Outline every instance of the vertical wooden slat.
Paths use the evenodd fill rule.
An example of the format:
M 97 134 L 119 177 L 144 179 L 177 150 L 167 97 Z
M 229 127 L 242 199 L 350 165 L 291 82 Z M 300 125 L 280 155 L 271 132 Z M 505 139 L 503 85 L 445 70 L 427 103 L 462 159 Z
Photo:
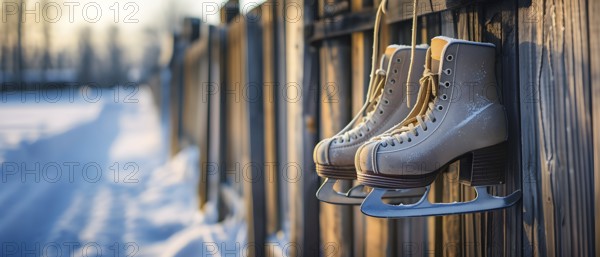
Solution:
M 198 181 L 199 206 L 203 206 L 207 200 L 207 174 L 206 165 L 208 158 L 208 131 L 209 109 L 209 99 L 203 95 L 206 89 L 210 74 L 209 58 L 208 53 L 210 41 L 208 24 L 194 28 L 200 30 L 201 27 L 205 34 L 186 48 L 183 64 L 183 88 L 181 116 L 179 124 L 181 125 L 179 139 L 182 148 L 188 145 L 193 145 L 197 147 L 199 151 L 199 165 L 200 181 Z
M 543 223 L 544 229 L 536 236 L 539 230 L 533 230 L 533 238 L 538 239 L 539 244 L 534 244 L 541 254 L 549 256 L 591 256 L 594 252 L 594 246 L 590 243 L 594 232 L 590 225 L 594 221 L 592 169 L 593 162 L 592 147 L 589 138 L 592 134 L 592 118 L 589 111 L 591 104 L 590 59 L 588 30 L 588 20 L 586 16 L 587 1 L 533 1 L 519 18 L 524 19 L 530 18 L 529 23 L 523 22 L 519 30 L 520 50 L 520 63 L 526 64 L 522 68 L 521 84 L 532 85 L 535 100 L 528 111 L 537 113 L 537 118 L 528 129 L 537 131 L 537 135 L 531 144 L 539 144 L 539 159 L 530 159 L 540 165 L 541 183 L 537 183 L 541 196 L 533 202 L 525 202 L 525 207 L 541 205 L 541 213 L 534 216 L 534 223 Z M 580 14 L 572 17 L 573 12 Z
M 514 2 L 504 1 L 487 4 L 479 11 L 484 12 L 482 26 L 482 40 L 496 45 L 496 70 L 498 87 L 501 98 L 499 99 L 504 106 L 507 114 L 509 136 L 508 141 L 511 154 L 507 161 L 510 165 L 507 173 L 505 186 L 495 187 L 492 192 L 498 195 L 505 195 L 522 188 L 522 183 L 520 159 L 521 154 L 520 131 L 520 111 L 518 71 L 518 58 L 516 58 L 518 50 L 516 25 L 518 20 L 514 14 L 518 11 Z M 488 254 L 496 256 L 520 256 L 522 247 L 521 243 L 522 231 L 522 208 L 518 202 L 514 207 L 490 213 L 488 217 L 487 230 L 487 240 Z
M 248 244 L 244 248 L 249 256 L 265 256 L 265 242 L 266 236 L 264 170 L 264 147 L 263 82 L 262 33 L 257 14 L 250 12 L 236 22 L 230 23 L 228 46 L 228 82 L 225 90 L 227 107 L 228 126 L 226 147 L 228 151 L 228 155 L 225 173 L 232 175 L 229 179 L 244 197 L 248 230 Z
M 286 74 L 286 22 L 287 18 L 285 18 L 286 13 L 285 8 L 281 7 L 286 1 L 275 1 L 274 16 L 274 22 L 275 58 L 274 65 L 276 72 L 276 91 L 275 95 L 276 115 L 276 119 L 277 157 L 277 162 L 279 166 L 278 186 L 279 204 L 278 212 L 280 213 L 279 226 L 284 233 L 289 238 L 290 228 L 290 184 L 296 182 L 296 178 L 292 177 L 296 173 L 288 173 L 288 169 L 283 169 L 284 166 L 289 167 L 287 148 L 287 137 L 288 133 L 287 124 L 287 95 L 284 93 L 287 85 Z
M 600 27 L 592 24 L 600 24 L 600 15 L 596 15 L 600 12 L 600 1 L 589 1 L 588 6 L 588 20 L 590 37 L 589 39 L 590 53 L 589 51 L 591 78 L 590 83 L 592 86 L 591 92 L 592 100 L 592 104 L 593 136 L 593 144 L 594 148 L 592 151 L 594 155 L 594 165 L 593 169 L 594 179 L 594 201 L 595 213 L 594 217 L 600 217 L 600 129 Z M 600 222 L 597 218 L 595 221 L 595 253 L 596 255 L 600 254 Z
M 315 49 L 304 43 L 304 26 L 311 23 L 315 19 L 316 7 L 312 2 L 297 0 L 286 1 L 286 6 L 293 6 L 294 8 L 288 8 L 286 24 L 286 77 L 287 81 L 285 91 L 287 98 L 287 126 L 288 130 L 287 149 L 289 164 L 300 168 L 301 176 L 300 180 L 290 184 L 291 241 L 291 245 L 296 246 L 290 256 L 318 256 L 320 238 L 319 225 L 319 203 L 315 196 L 316 191 L 319 184 L 319 179 L 314 169 L 314 164 L 312 158 L 312 149 L 317 142 L 318 112 L 318 54 Z
M 227 39 L 227 80 L 223 91 L 226 99 L 225 112 L 227 126 L 225 127 L 226 135 L 225 147 L 227 154 L 225 157 L 224 173 L 227 181 L 231 183 L 236 190 L 241 193 L 242 191 L 241 164 L 243 146 L 240 145 L 245 142 L 244 138 L 239 130 L 244 124 L 240 122 L 244 119 L 241 115 L 243 111 L 241 92 L 243 88 L 240 86 L 243 82 L 242 77 L 243 61 L 242 42 L 244 30 L 243 23 L 239 22 L 233 22 L 229 24 Z
M 278 171 L 280 167 L 277 162 L 277 151 L 276 147 L 277 143 L 276 132 L 276 105 L 275 98 L 277 94 L 276 79 L 275 55 L 276 53 L 274 33 L 274 11 L 272 3 L 260 5 L 261 13 L 261 26 L 263 29 L 263 58 L 264 62 L 263 73 L 264 79 L 263 92 L 265 132 L 264 152 L 265 150 L 265 169 L 264 167 L 266 203 L 267 209 L 266 215 L 267 229 L 267 234 L 275 234 L 279 228 L 279 193 L 277 177 L 282 175 Z
M 351 72 L 352 112 L 353 116 L 360 110 L 365 100 L 366 95 L 366 91 L 368 87 L 371 59 L 372 32 L 368 31 L 366 32 L 359 32 L 351 34 Z M 367 256 L 367 246 L 371 245 L 366 243 L 368 239 L 376 240 L 379 242 L 383 241 L 373 235 L 373 228 L 367 225 L 367 217 L 361 213 L 360 206 L 355 206 L 352 213 L 354 221 L 353 227 L 354 241 L 354 256 L 358 257 Z M 353 0 L 351 3 L 351 10 L 354 12 L 362 10 L 367 6 L 366 0 Z M 383 256 L 377 253 L 382 248 L 370 247 L 371 251 L 369 251 L 368 256 Z M 375 219 L 369 219 L 374 220 L 378 223 L 385 223 Z M 355 186 L 359 183 L 355 181 Z
M 170 131 L 169 135 L 170 151 L 171 156 L 174 156 L 179 150 L 179 121 L 181 118 L 180 108 L 182 92 L 182 79 L 183 73 L 182 60 L 186 45 L 180 35 L 176 35 L 174 38 L 173 55 L 170 65 L 171 76 L 169 97 L 170 95 L 169 103 L 170 115 Z
M 570 97 L 566 103 L 568 120 L 566 124 L 574 124 L 574 129 L 566 129 L 568 143 L 566 149 L 569 167 L 566 175 L 570 178 L 567 187 L 571 192 L 567 201 L 569 205 L 572 234 L 570 236 L 573 240 L 569 254 L 583 256 L 590 256 L 594 253 L 592 240 L 594 232 L 590 224 L 595 220 L 593 206 L 593 172 L 593 154 L 593 147 L 589 139 L 593 135 L 591 113 L 588 111 L 591 105 L 591 96 L 589 48 L 588 22 L 587 15 L 587 0 L 565 1 L 565 16 L 570 17 L 572 13 L 579 13 L 572 19 L 566 19 L 565 30 L 565 66 L 567 77 L 565 84 L 569 86 L 565 93 Z
M 319 89 L 320 93 L 319 102 L 320 111 L 319 128 L 319 135 L 321 139 L 333 136 L 347 124 L 351 118 L 351 104 L 350 59 L 350 37 L 345 37 L 324 40 L 319 47 L 319 62 L 320 72 Z M 337 250 L 332 256 L 353 256 L 353 244 L 352 207 L 333 205 L 325 203 L 320 203 L 320 217 L 322 244 L 331 244 L 336 246 Z M 337 7 L 348 6 L 349 0 L 318 0 L 319 16 L 323 18 L 344 10 L 336 10 Z M 342 189 L 347 189 L 351 186 L 350 182 L 345 181 L 340 183 Z
M 304 144 L 303 145 L 303 161 L 301 164 L 303 168 L 303 189 L 302 198 L 304 202 L 303 215 L 304 230 L 302 234 L 303 250 L 304 256 L 315 256 L 323 249 L 328 249 L 331 244 L 334 248 L 334 253 L 338 251 L 340 246 L 327 242 L 320 241 L 320 236 L 319 217 L 320 204 L 315 195 L 319 185 L 319 177 L 315 171 L 315 167 L 312 156 L 314 146 L 317 142 L 318 136 L 317 126 L 318 122 L 318 118 L 319 85 L 318 54 L 316 49 L 312 47 L 308 47 L 307 54 L 304 59 L 305 80 L 302 85 L 302 103 L 302 111 L 303 115 L 302 119 L 304 128 L 303 133 Z
M 303 70 L 304 54 L 305 47 L 303 42 L 303 26 L 302 22 L 289 23 L 289 20 L 286 24 L 286 56 L 288 56 L 286 63 L 286 76 L 290 86 L 285 89 L 286 95 L 298 95 L 302 90 L 301 86 L 303 82 L 304 74 Z M 290 132 L 287 137 L 287 159 L 290 164 L 295 164 L 299 166 L 302 162 L 303 127 L 302 102 L 294 96 L 295 101 L 286 101 L 286 107 L 287 111 L 286 128 Z M 300 247 L 304 247 L 303 237 L 305 225 L 302 213 L 304 206 L 304 199 L 302 199 L 302 181 L 298 181 L 301 183 L 290 185 L 290 195 L 289 199 L 291 204 L 290 208 L 291 230 L 290 241 Z M 286 4 L 297 6 L 303 6 L 303 1 L 290 1 Z M 303 256 L 302 253 L 292 252 L 291 255 L 296 257 Z M 305 176 L 309 171 L 302 169 L 302 175 Z M 289 60 L 302 60 L 301 62 Z M 297 198 L 297 202 L 292 200 Z
M 539 118 L 536 106 L 539 100 L 538 89 L 541 66 L 542 45 L 534 42 L 542 42 L 542 27 L 543 17 L 541 1 L 532 1 L 530 6 L 520 8 L 518 17 L 519 21 L 518 31 L 519 43 L 519 68 L 521 123 L 521 137 L 523 185 L 523 256 L 547 256 L 546 243 L 553 243 L 553 231 L 546 233 L 545 218 L 542 205 L 547 199 L 543 197 L 542 186 L 539 147 L 537 140 L 539 136 L 537 125 Z
M 254 245 L 254 252 L 253 256 L 261 257 L 265 256 L 266 225 L 265 214 L 265 153 L 263 147 L 265 143 L 263 96 L 263 58 L 262 49 L 263 45 L 262 33 L 262 29 L 259 22 L 260 16 L 260 12 L 257 8 L 250 13 L 246 14 L 245 19 L 246 32 L 245 37 L 245 59 L 243 63 L 247 70 L 243 81 L 244 93 L 245 117 L 247 124 L 247 138 L 249 145 L 246 149 L 244 168 L 242 169 L 245 182 L 247 211 L 249 218 L 249 232 L 253 241 L 248 242 Z M 251 177 L 248 177 L 246 167 L 250 168 Z
M 320 117 L 320 132 L 321 138 L 325 138 L 333 136 L 339 131 L 344 128 L 351 118 L 351 95 L 350 70 L 350 49 L 349 38 L 345 37 L 327 40 L 323 42 L 320 48 L 320 53 L 321 79 L 319 84 L 321 85 L 321 95 L 319 103 L 321 108 Z M 334 205 L 326 203 L 321 203 L 321 215 L 320 215 L 322 238 L 324 242 L 333 243 L 340 249 L 337 256 L 345 256 L 352 255 L 351 243 L 353 239 L 352 234 L 352 208 L 349 206 Z M 346 182 L 343 186 L 347 190 L 350 184 Z
M 210 53 L 205 49 L 210 49 L 211 44 L 210 31 L 210 26 L 206 24 L 202 24 L 200 28 L 202 32 L 201 39 L 206 42 L 200 58 L 200 68 L 202 71 L 197 73 L 198 80 L 199 82 L 197 86 L 198 88 L 196 103 L 196 108 L 198 117 L 195 121 L 195 128 L 194 132 L 196 139 L 200 152 L 199 164 L 200 180 L 198 183 L 198 191 L 200 195 L 199 204 L 202 208 L 208 199 L 208 176 L 206 168 L 203 164 L 208 162 L 209 150 L 210 109 L 210 99 L 204 95 L 207 90 L 207 86 L 206 81 L 210 81 Z
M 219 221 L 224 220 L 226 213 L 225 204 L 220 194 L 220 184 L 225 182 L 223 178 L 225 164 L 224 157 L 226 153 L 225 148 L 225 129 L 226 125 L 225 110 L 225 97 L 224 88 L 226 81 L 224 80 L 225 70 L 225 29 L 220 27 L 211 26 L 209 30 L 210 44 L 209 48 L 210 72 L 209 79 L 204 87 L 205 91 L 202 96 L 207 98 L 210 104 L 208 142 L 208 164 L 203 166 L 207 173 L 206 183 L 208 184 L 207 196 L 208 200 L 213 202 L 217 208 Z

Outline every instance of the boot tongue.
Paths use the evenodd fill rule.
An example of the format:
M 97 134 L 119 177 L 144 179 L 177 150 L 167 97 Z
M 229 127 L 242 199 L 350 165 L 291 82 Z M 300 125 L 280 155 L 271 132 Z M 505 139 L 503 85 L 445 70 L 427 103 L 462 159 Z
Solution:
M 394 53 L 399 47 L 398 45 L 389 45 L 386 49 L 384 53 L 381 58 L 380 65 L 380 69 L 387 71 L 390 59 L 392 58 L 392 56 Z
M 380 64 L 379 69 L 384 70 L 387 74 L 389 63 L 393 55 L 400 46 L 398 45 L 389 45 L 386 49 L 380 60 Z M 369 113 L 373 112 L 377 104 L 377 101 L 373 101 L 367 109 L 368 114 Z M 374 92 L 375 94 L 374 99 L 378 99 L 382 92 L 382 90 L 378 90 Z M 374 86 L 376 85 L 372 85 L 370 86 Z
M 444 48 L 449 42 L 443 38 L 439 37 L 432 38 L 430 50 L 431 49 L 430 55 L 431 61 L 431 65 L 430 69 L 431 71 L 436 73 L 439 71 L 439 67 L 441 62 L 441 58 L 443 53 Z

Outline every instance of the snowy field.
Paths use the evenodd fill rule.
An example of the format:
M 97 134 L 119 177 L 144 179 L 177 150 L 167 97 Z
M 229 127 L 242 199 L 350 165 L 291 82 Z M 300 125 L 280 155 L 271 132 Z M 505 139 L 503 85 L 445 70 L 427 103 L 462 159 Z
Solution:
M 224 188 L 223 194 L 233 214 L 217 224 L 210 202 L 204 213 L 198 210 L 197 186 L 198 176 L 197 150 L 193 148 L 184 149 L 172 159 L 168 159 L 165 125 L 161 120 L 149 89 L 142 87 L 137 91 L 125 88 L 106 89 L 101 93 L 79 89 L 30 93 L 16 93 L 0 95 L 0 159 L 1 165 L 0 198 L 0 228 L 1 256 L 219 256 L 220 245 L 244 244 L 246 231 L 241 200 L 233 191 Z

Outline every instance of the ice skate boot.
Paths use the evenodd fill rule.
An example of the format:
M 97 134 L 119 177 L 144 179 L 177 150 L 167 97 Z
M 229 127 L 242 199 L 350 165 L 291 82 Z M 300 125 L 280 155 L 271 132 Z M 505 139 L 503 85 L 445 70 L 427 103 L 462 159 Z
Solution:
M 370 216 L 391 218 L 417 216 L 428 216 L 478 212 L 504 208 L 512 205 L 520 199 L 520 190 L 506 197 L 497 197 L 489 195 L 485 186 L 503 183 L 506 170 L 506 157 L 507 124 L 504 107 L 499 103 L 496 90 L 495 65 L 495 47 L 491 44 L 473 42 L 442 37 L 435 37 L 431 43 L 431 47 L 427 53 L 425 70 L 420 81 L 421 85 L 413 111 L 418 114 L 392 129 L 386 134 L 375 138 L 361 147 L 356 153 L 356 165 L 358 180 L 361 184 L 374 188 L 362 204 L 361 211 Z M 430 203 L 427 198 L 430 185 L 439 173 L 455 160 L 460 160 L 460 181 L 476 188 L 477 198 L 469 202 L 451 203 Z M 427 190 L 419 202 L 407 205 L 393 205 L 384 203 L 381 198 L 388 189 L 404 189 L 427 186 Z
M 333 187 L 337 180 L 356 180 L 354 157 L 357 149 L 371 138 L 383 133 L 406 118 L 410 111 L 406 103 L 407 97 L 416 100 L 416 94 L 407 95 L 406 84 L 407 78 L 414 88 L 418 83 L 418 79 L 424 68 L 415 69 L 409 79 L 408 64 L 410 57 L 410 46 L 389 45 L 381 58 L 379 66 L 370 85 L 367 99 L 362 109 L 355 117 L 348 126 L 333 137 L 322 140 L 314 149 L 314 157 L 317 173 L 326 179 L 316 194 L 321 201 L 339 204 L 360 204 L 366 195 L 366 193 L 361 186 L 353 188 L 347 192 L 337 192 Z M 426 46 L 418 46 L 416 52 L 418 67 L 423 67 L 426 50 Z M 405 193 L 394 193 L 391 197 L 402 197 Z
M 325 202 L 337 204 L 360 204 L 366 195 L 365 188 L 361 185 L 344 192 L 335 191 L 334 186 L 338 180 L 355 180 L 357 175 L 354 166 L 354 158 L 357 148 L 372 137 L 380 134 L 406 118 L 410 111 L 403 102 L 413 100 L 417 94 L 407 94 L 408 85 L 417 84 L 422 68 L 409 72 L 409 48 L 405 46 L 392 45 L 387 48 L 377 66 L 379 31 L 382 17 L 385 12 L 386 0 L 382 0 L 378 8 L 375 23 L 372 63 L 369 86 L 365 104 L 351 122 L 341 131 L 333 137 L 322 141 L 315 147 L 313 156 L 319 176 L 326 178 L 316 194 L 318 199 Z M 418 66 L 422 67 L 427 46 L 420 46 L 411 53 L 416 53 Z M 387 194 L 388 197 L 400 197 L 415 196 L 416 190 L 404 190 Z

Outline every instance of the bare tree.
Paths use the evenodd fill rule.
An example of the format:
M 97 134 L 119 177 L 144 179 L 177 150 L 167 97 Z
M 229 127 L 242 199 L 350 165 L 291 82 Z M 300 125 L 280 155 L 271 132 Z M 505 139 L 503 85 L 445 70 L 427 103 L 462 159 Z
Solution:
M 127 69 L 124 63 L 123 58 L 123 53 L 122 48 L 120 43 L 120 39 L 119 28 L 114 26 L 109 29 L 108 41 L 109 47 L 109 64 L 110 66 L 108 70 L 110 76 L 108 76 L 114 80 L 112 81 L 107 81 L 107 83 L 115 84 L 124 83 L 127 81 Z
M 80 45 L 79 48 L 80 58 L 78 64 L 78 81 L 81 83 L 88 83 L 94 81 L 93 66 L 95 54 L 91 39 L 92 35 L 91 31 L 89 27 L 85 27 L 80 31 L 79 36 Z

